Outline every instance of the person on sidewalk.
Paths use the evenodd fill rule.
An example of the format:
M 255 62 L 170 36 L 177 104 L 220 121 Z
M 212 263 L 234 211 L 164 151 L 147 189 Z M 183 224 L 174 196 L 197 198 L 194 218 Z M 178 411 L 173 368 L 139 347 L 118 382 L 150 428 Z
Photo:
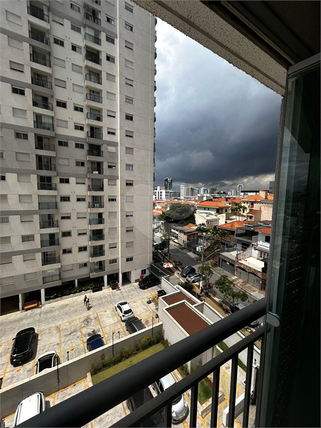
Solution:
M 84 306 L 86 306 L 87 300 L 88 299 L 86 295 L 84 297 Z

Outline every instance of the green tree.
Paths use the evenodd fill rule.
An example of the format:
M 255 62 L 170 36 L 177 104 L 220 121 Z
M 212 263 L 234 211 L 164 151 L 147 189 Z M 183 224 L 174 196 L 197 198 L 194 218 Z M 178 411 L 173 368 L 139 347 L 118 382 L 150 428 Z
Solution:
M 232 205 L 231 210 L 232 213 L 243 212 L 244 212 L 244 211 L 247 207 L 247 206 L 241 203 L 237 203 L 237 204 Z
M 234 291 L 233 287 L 234 283 L 229 279 L 227 275 L 222 275 L 219 279 L 215 281 L 215 285 L 217 288 L 223 295 L 224 300 L 228 301 L 229 303 L 234 304 L 239 301 L 245 301 L 248 299 L 248 295 L 243 291 L 242 290 L 238 291 Z
M 205 282 L 205 285 L 208 281 L 208 279 L 212 276 L 213 272 L 212 267 L 208 265 L 203 265 L 199 267 L 198 270 L 201 275 L 201 280 Z
M 195 224 L 195 217 L 194 212 L 189 205 L 178 203 L 173 203 L 175 204 L 171 204 L 170 208 L 166 211 L 161 214 L 160 219 L 169 223 L 175 223 L 185 225 L 189 223 L 191 223 Z
M 222 246 L 222 238 L 229 236 L 229 232 L 222 229 L 216 226 L 209 228 L 202 226 L 198 226 L 197 230 L 203 238 L 202 253 L 202 258 L 201 256 L 202 263 L 211 257 L 214 258 L 217 254 Z

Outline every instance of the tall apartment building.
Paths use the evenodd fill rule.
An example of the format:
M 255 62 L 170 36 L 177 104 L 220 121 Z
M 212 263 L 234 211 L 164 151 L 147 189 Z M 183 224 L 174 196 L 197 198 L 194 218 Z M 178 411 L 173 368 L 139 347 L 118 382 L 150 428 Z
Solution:
M 151 262 L 152 248 L 152 208 L 154 137 L 155 17 L 128 0 L 52 0 L 22 1 L 1 1 L 1 115 L 1 146 L 0 157 L 1 179 L 1 215 L 0 219 L 1 251 L 1 298 L 10 298 L 21 309 L 26 296 L 32 291 L 44 303 L 46 288 L 84 279 L 103 277 L 106 286 L 111 279 L 134 281 Z

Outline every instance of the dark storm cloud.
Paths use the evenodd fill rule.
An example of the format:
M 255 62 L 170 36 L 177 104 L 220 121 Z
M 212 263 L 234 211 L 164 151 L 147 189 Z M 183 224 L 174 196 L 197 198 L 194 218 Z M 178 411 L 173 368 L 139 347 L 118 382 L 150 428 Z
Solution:
M 265 176 L 273 179 L 275 164 L 279 117 L 281 97 L 271 91 L 249 76 L 229 64 L 192 40 L 179 33 L 163 22 L 157 26 L 158 36 L 157 82 L 156 163 L 156 183 L 161 183 L 163 177 L 171 176 L 174 182 L 197 183 L 208 185 L 224 182 L 227 186 L 242 180 L 249 183 L 264 180 Z

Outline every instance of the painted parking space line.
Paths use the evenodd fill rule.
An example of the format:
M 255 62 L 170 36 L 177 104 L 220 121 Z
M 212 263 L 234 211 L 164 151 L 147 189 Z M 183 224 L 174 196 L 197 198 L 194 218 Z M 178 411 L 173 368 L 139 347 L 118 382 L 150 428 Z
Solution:
M 84 351 L 86 354 L 86 349 L 84 341 L 84 337 L 81 325 L 80 317 L 78 320 L 79 322 L 79 327 L 83 343 Z
M 102 333 L 103 336 L 105 340 L 105 344 L 107 344 L 107 339 L 103 328 L 101 322 L 100 318 L 98 313 L 96 313 L 97 317 Z

